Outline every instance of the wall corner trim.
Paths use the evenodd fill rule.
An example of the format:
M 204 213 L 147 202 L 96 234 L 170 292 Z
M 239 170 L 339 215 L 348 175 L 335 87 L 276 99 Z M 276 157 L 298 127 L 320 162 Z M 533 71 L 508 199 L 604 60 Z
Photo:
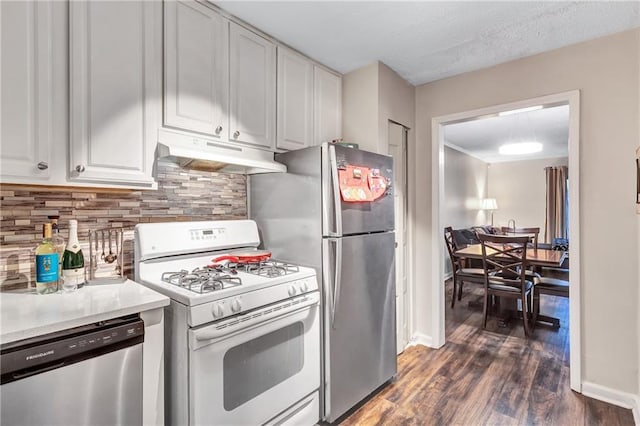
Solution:
M 590 382 L 582 382 L 582 394 L 586 396 L 624 408 L 631 409 L 633 414 L 635 424 L 640 426 L 640 395 L 625 392 Z

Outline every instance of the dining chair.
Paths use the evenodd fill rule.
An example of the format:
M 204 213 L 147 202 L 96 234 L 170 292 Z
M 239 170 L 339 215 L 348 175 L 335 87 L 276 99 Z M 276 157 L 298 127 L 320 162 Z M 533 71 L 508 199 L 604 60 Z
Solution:
M 532 240 L 532 248 L 537 249 L 539 244 L 538 241 L 538 237 L 540 232 L 540 228 L 538 227 L 512 228 L 508 227 L 501 227 L 501 232 L 505 234 L 517 236 L 518 235 L 528 235 Z M 540 268 L 531 267 L 531 268 L 527 270 L 528 279 L 533 280 L 540 277 Z
M 538 248 L 538 238 L 540 231 L 540 227 L 513 228 L 509 227 L 501 227 L 501 232 L 504 234 L 530 235 L 533 239 L 533 248 Z
M 471 282 L 481 284 L 484 282 L 484 269 L 478 268 L 465 268 L 464 259 L 454 253 L 458 248 L 455 244 L 453 237 L 453 231 L 452 227 L 444 227 L 444 236 L 451 263 L 452 272 L 453 290 L 451 304 L 451 308 L 454 308 L 456 299 L 461 300 L 463 287 L 463 282 Z
M 568 281 L 556 278 L 543 276 L 534 280 L 533 303 L 533 312 L 535 312 L 534 319 L 540 312 L 540 295 L 544 294 L 554 296 L 569 298 L 570 294 L 569 282 Z M 549 322 L 556 328 L 561 327 L 558 318 L 548 317 L 543 317 L 547 319 L 545 322 Z
M 484 274 L 484 285 L 485 291 L 483 309 L 483 329 L 486 328 L 489 306 L 489 301 L 491 296 L 516 299 L 521 301 L 524 330 L 527 337 L 531 336 L 533 327 L 530 323 L 531 297 L 533 286 L 532 280 L 528 279 L 526 272 L 527 247 L 529 240 L 529 236 L 510 236 L 478 234 L 481 243 Z

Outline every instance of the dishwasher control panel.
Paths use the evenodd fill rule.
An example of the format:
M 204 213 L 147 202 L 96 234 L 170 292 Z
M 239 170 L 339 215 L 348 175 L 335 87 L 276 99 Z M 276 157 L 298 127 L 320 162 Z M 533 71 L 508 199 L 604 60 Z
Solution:
M 0 349 L 0 384 L 6 383 L 84 360 L 92 356 L 97 356 L 143 342 L 144 336 L 144 322 L 137 316 L 131 316 L 104 321 L 88 325 L 49 334 L 4 345 Z

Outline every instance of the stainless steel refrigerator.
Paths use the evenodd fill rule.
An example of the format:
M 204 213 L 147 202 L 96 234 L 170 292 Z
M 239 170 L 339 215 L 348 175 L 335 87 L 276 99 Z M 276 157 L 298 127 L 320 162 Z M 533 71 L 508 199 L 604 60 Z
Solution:
M 274 258 L 316 268 L 323 293 L 323 358 L 322 373 L 323 377 L 321 417 L 326 421 L 333 422 L 397 373 L 396 350 L 394 202 L 392 192 L 392 157 L 341 146 L 323 145 L 275 155 L 276 160 L 287 165 L 287 173 L 252 175 L 249 179 L 249 216 L 258 223 L 263 245 L 271 251 Z

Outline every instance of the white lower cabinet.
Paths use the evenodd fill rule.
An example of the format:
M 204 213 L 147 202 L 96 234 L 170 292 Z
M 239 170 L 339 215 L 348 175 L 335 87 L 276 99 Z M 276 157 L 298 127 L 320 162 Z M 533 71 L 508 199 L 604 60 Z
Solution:
M 51 155 L 54 148 L 52 126 L 54 106 L 52 92 L 53 86 L 52 75 L 53 53 L 51 48 L 52 30 L 52 4 L 48 2 L 34 2 L 2 1 L 0 5 L 0 91 L 1 95 L 0 114 L 0 173 L 3 182 L 30 183 L 48 183 L 51 175 Z
M 278 45 L 277 100 L 277 141 L 276 148 L 291 150 L 298 149 L 313 145 L 313 63 L 290 49 Z
M 162 3 L 149 1 L 114 2 L 102 1 L 73 1 L 69 3 L 70 107 L 70 181 L 110 183 L 149 187 L 155 184 L 152 174 L 157 131 L 160 124 L 162 71 Z

